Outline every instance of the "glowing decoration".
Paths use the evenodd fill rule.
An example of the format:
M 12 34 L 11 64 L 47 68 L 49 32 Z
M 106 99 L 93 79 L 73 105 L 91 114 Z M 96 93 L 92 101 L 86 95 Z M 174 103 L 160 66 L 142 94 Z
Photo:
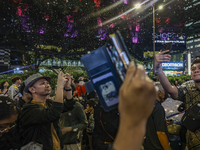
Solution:
M 133 37 L 132 40 L 133 43 L 138 43 L 138 37 Z
M 40 30 L 40 34 L 44 34 L 44 32 L 43 28 L 41 29 Z
M 101 40 L 106 40 L 108 33 L 107 31 L 102 29 L 101 27 L 98 31 L 98 34 Z
M 16 14 L 20 16 L 25 16 L 22 14 L 22 10 L 20 6 L 19 6 L 17 10 Z
M 124 0 L 124 4 L 128 4 L 128 0 Z
M 136 23 L 136 27 L 135 31 L 139 31 L 140 27 L 140 24 L 138 23 Z
M 49 15 L 48 14 L 44 16 L 45 20 L 48 21 L 49 19 Z
M 94 0 L 95 4 L 96 7 L 100 7 L 101 1 L 102 0 Z
M 113 23 L 108 27 L 110 28 L 114 28 L 115 26 L 115 24 Z
M 141 6 L 141 4 L 137 4 L 136 3 L 135 8 L 140 8 Z
M 102 21 L 100 17 L 98 17 L 97 20 L 98 26 L 102 27 Z

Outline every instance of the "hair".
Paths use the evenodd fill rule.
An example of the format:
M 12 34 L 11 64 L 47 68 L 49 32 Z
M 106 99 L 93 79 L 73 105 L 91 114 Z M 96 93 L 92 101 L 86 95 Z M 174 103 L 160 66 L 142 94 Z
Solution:
M 161 84 L 159 83 L 161 82 L 156 82 L 153 84 L 157 87 L 158 91 L 161 91 L 162 93 L 163 89 L 163 88 Z
M 90 107 L 94 107 L 96 105 L 95 101 L 91 100 L 88 100 L 87 103 Z
M 0 120 L 2 120 L 10 118 L 12 115 L 19 114 L 20 110 L 20 108 L 18 107 L 16 102 L 8 97 L 9 96 L 0 96 Z
M 197 63 L 200 63 L 200 58 L 196 58 L 192 63 L 191 66 L 192 66 Z
M 20 77 L 13 77 L 11 80 L 12 83 L 14 83 L 18 80 L 22 80 L 21 79 Z
M 79 83 L 79 80 L 75 79 L 74 82 L 75 83 Z
M 84 82 L 88 82 L 90 80 L 88 78 L 84 78 L 83 80 Z
M 8 81 L 4 81 L 0 84 L 0 88 L 2 92 L 4 88 L 4 84 Z

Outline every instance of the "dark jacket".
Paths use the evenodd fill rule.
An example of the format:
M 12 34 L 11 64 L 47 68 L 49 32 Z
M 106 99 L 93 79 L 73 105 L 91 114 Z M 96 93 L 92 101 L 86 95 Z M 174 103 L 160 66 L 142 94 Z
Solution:
M 64 144 L 74 144 L 79 140 L 81 131 L 86 128 L 88 122 L 87 121 L 86 115 L 83 107 L 78 101 L 72 99 L 70 100 L 64 100 L 64 107 L 62 115 L 61 113 L 60 122 L 60 127 L 72 127 L 72 131 L 68 132 L 63 135 L 62 134 L 62 139 Z
M 32 141 L 35 141 L 42 144 L 44 150 L 53 150 L 53 144 L 51 132 L 51 123 L 53 123 L 55 129 L 58 136 L 60 140 L 61 146 L 62 148 L 61 134 L 62 136 L 61 131 L 59 126 L 58 123 L 63 106 L 63 104 L 58 102 L 54 102 L 51 100 L 46 100 L 47 109 L 40 105 L 36 104 L 34 104 L 29 102 L 23 105 L 21 116 L 20 114 L 19 119 L 20 131 L 21 143 L 23 147 L 25 145 Z

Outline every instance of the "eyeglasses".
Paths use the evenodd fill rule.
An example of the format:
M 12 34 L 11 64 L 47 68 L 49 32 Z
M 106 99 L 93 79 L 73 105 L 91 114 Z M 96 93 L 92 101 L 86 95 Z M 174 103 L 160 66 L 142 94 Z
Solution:
M 9 127 L 5 128 L 7 129 L 0 130 L 0 135 L 4 134 L 4 133 L 8 132 L 8 131 L 16 126 L 16 123 L 13 124 Z

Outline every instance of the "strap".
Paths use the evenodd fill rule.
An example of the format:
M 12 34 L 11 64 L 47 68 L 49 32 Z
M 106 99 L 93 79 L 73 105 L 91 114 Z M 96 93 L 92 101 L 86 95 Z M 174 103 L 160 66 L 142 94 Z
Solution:
M 83 94 L 84 95 L 82 91 L 82 87 L 80 86 L 81 91 L 82 95 L 83 98 Z
M 13 100 L 19 93 L 18 91 L 17 94 L 16 93 L 13 97 Z
M 8 88 L 7 90 L 4 94 L 5 96 L 8 92 Z
M 102 122 L 101 118 L 102 114 L 102 109 L 100 112 L 100 119 L 101 125 L 103 129 L 112 140 L 115 140 L 105 129 Z
M 177 113 L 170 115 L 167 117 L 166 118 L 168 119 L 174 116 L 181 114 L 182 113 L 186 111 L 184 111 L 180 113 Z

